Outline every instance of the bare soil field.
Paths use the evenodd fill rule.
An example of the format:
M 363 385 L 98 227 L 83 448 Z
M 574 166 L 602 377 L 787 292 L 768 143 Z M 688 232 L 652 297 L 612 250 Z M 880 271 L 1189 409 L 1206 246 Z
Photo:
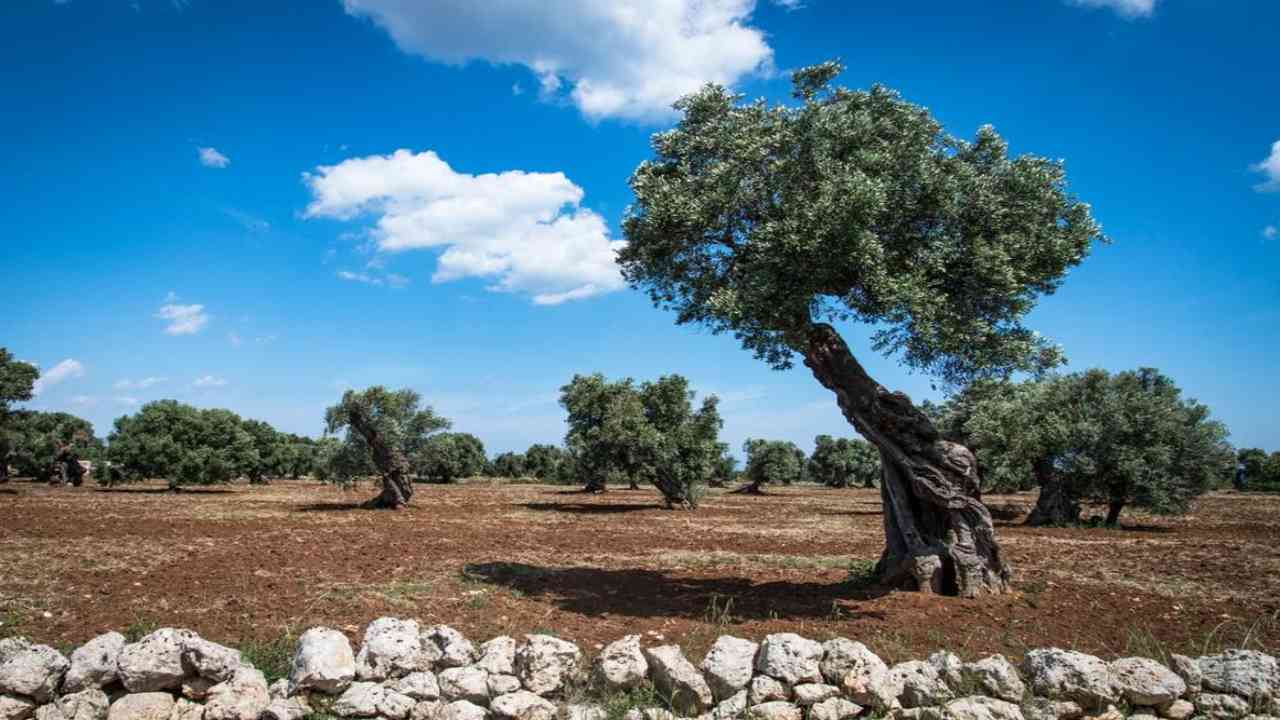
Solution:
M 943 646 L 967 657 L 995 651 L 1018 657 L 1028 648 L 1057 644 L 1107 656 L 1201 651 L 1224 646 L 1280 650 L 1280 495 L 1215 494 L 1202 499 L 1192 515 L 1168 520 L 1127 514 L 1124 529 L 1031 529 L 1018 526 L 1013 510 L 1031 508 L 1033 495 L 989 496 L 988 503 L 1004 509 L 997 531 L 1015 570 L 1014 594 L 973 600 L 884 591 L 866 580 L 883 541 L 878 492 L 808 486 L 773 490 L 761 497 L 712 493 L 697 512 L 664 511 L 652 490 L 585 495 L 564 487 L 478 483 L 419 486 L 412 508 L 399 512 L 361 510 L 356 505 L 374 491 L 367 485 L 351 493 L 310 482 L 279 482 L 263 487 L 238 486 L 170 494 L 159 484 L 110 491 L 10 483 L 0 490 L 0 635 L 22 634 L 52 644 L 78 643 L 109 629 L 186 626 L 211 639 L 232 644 L 271 641 L 322 623 L 358 638 L 365 623 L 384 614 L 448 623 L 475 639 L 542 630 L 592 647 L 637 632 L 682 643 L 697 658 L 720 633 L 755 638 L 786 629 L 820 640 L 838 635 L 860 640 L 889 659 L 919 657 Z

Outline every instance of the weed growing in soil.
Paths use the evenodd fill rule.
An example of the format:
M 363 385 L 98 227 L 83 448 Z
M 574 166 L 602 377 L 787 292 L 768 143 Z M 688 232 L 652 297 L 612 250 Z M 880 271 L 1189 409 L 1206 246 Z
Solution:
M 269 684 L 289 675 L 297 637 L 290 633 L 286 633 L 274 639 L 266 641 L 251 640 L 241 643 L 240 650 L 242 659 L 251 664 L 263 673 Z

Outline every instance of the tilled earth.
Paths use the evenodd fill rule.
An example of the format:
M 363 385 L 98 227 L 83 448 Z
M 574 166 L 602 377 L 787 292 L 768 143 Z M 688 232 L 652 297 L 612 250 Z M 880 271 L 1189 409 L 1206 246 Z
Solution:
M 357 508 L 372 487 L 348 492 L 310 482 L 281 482 L 170 494 L 157 484 L 112 491 L 12 483 L 0 487 L 0 636 L 20 633 L 49 644 L 79 643 L 105 630 L 179 625 L 226 644 L 272 640 L 320 624 L 337 627 L 357 641 L 363 624 L 385 614 L 448 623 L 475 639 L 545 630 L 591 647 L 637 632 L 682 643 L 696 657 L 721 633 L 754 638 L 786 629 L 820 640 L 837 635 L 858 639 L 891 660 L 918 657 L 945 646 L 967 657 L 995 651 L 1018 657 L 1028 648 L 1057 644 L 1103 655 L 1203 652 L 1228 645 L 1280 650 L 1280 496 L 1223 493 L 1202 498 L 1192 515 L 1174 519 L 1128 515 L 1121 530 L 1020 528 L 1015 512 L 1031 507 L 1033 495 L 993 496 L 987 502 L 1001 509 L 998 536 L 1016 572 L 1013 594 L 970 600 L 880 590 L 866 580 L 883 540 L 878 492 L 807 487 L 774 489 L 764 497 L 712 494 L 696 512 L 664 511 L 650 490 L 586 495 L 561 487 L 487 483 L 419 486 L 412 508 L 398 513 Z

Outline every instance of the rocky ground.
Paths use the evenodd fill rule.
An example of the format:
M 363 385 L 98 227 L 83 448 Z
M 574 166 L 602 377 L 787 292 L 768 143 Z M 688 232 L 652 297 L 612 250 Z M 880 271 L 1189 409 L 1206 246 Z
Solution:
M 583 495 L 562 487 L 477 484 L 420 487 L 411 509 L 399 513 L 357 510 L 370 486 L 349 493 L 305 481 L 168 494 L 160 483 L 105 493 L 92 486 L 54 489 L 16 481 L 0 489 L 0 637 L 18 634 L 62 648 L 115 629 L 139 637 L 159 627 L 186 627 L 227 646 L 290 638 L 317 624 L 337 629 L 356 645 L 366 624 L 381 616 L 417 617 L 426 625 L 444 623 L 476 638 L 551 632 L 590 651 L 627 634 L 641 634 L 647 642 L 677 642 L 689 657 L 701 657 L 722 633 L 758 642 L 770 633 L 793 632 L 821 641 L 836 637 L 855 638 L 892 663 L 946 649 L 968 660 L 998 652 L 1019 663 L 1030 648 L 1060 646 L 1111 658 L 1132 655 L 1166 658 L 1172 651 L 1195 657 L 1231 646 L 1277 653 L 1280 638 L 1280 496 L 1214 494 L 1184 518 L 1125 517 L 1123 529 L 1026 529 L 1015 523 L 1034 498 L 1026 495 L 987 498 L 999 512 L 998 534 L 1015 569 L 1014 594 L 970 601 L 882 591 L 865 580 L 882 542 L 879 500 L 875 491 L 790 487 L 759 497 L 713 494 L 697 512 L 665 511 L 652 490 Z

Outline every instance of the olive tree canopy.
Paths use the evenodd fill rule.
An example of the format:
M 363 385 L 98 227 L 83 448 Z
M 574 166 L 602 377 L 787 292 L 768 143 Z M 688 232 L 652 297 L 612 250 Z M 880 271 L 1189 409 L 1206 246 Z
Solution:
M 39 371 L 34 365 L 16 360 L 6 348 L 0 347 L 0 483 L 7 482 L 9 478 L 9 470 L 10 454 L 17 440 L 16 431 L 12 426 L 12 403 L 29 401 L 33 396 L 34 384 L 39 375 Z
M 805 469 L 805 458 L 803 452 L 792 442 L 748 438 L 744 443 L 743 449 L 746 456 L 746 466 L 743 474 L 748 483 L 735 492 L 750 494 L 761 494 L 761 486 L 765 484 L 774 484 L 789 485 L 802 479 Z
M 342 447 L 330 449 L 328 456 L 335 464 L 324 473 L 326 478 L 346 485 L 372 466 L 381 477 L 382 492 L 367 503 L 366 507 L 398 509 L 408 505 L 413 493 L 409 458 L 418 456 L 431 433 L 449 428 L 450 421 L 435 414 L 430 406 L 420 407 L 421 396 L 411 389 L 390 390 L 380 385 L 362 391 L 346 390 L 338 404 L 326 410 L 326 433 L 333 434 L 345 431 Z
M 815 481 L 831 487 L 844 488 L 852 484 L 866 488 L 873 488 L 880 473 L 879 454 L 872 445 L 860 439 L 838 438 L 823 434 L 815 437 L 815 448 L 808 462 L 809 475 Z
M 1061 361 L 1061 350 L 1023 325 L 1022 319 L 1040 296 L 1055 291 L 1068 269 L 1081 261 L 1101 235 L 1088 207 L 1068 193 L 1062 163 L 1035 156 L 1010 157 L 1005 141 L 990 127 L 982 127 L 971 142 L 949 136 L 929 113 L 882 86 L 859 92 L 830 85 L 842 66 L 833 62 L 802 69 L 793 75 L 796 106 L 742 103 L 722 86 L 708 85 L 675 104 L 682 117 L 676 128 L 653 135 L 654 157 L 639 166 L 629 180 L 636 200 L 622 223 L 627 244 L 618 255 L 623 274 L 633 286 L 645 289 L 657 306 L 675 311 L 678 321 L 733 334 L 754 354 L 776 368 L 790 367 L 797 355 L 835 395 L 847 419 L 879 449 L 885 463 L 886 548 L 878 567 L 884 583 L 968 595 L 1006 590 L 1008 574 L 985 507 L 978 501 L 972 453 L 944 439 L 905 395 L 888 391 L 868 376 L 831 323 L 852 322 L 874 325 L 873 350 L 897 355 L 906 365 L 958 385 L 973 378 L 1048 368 Z

